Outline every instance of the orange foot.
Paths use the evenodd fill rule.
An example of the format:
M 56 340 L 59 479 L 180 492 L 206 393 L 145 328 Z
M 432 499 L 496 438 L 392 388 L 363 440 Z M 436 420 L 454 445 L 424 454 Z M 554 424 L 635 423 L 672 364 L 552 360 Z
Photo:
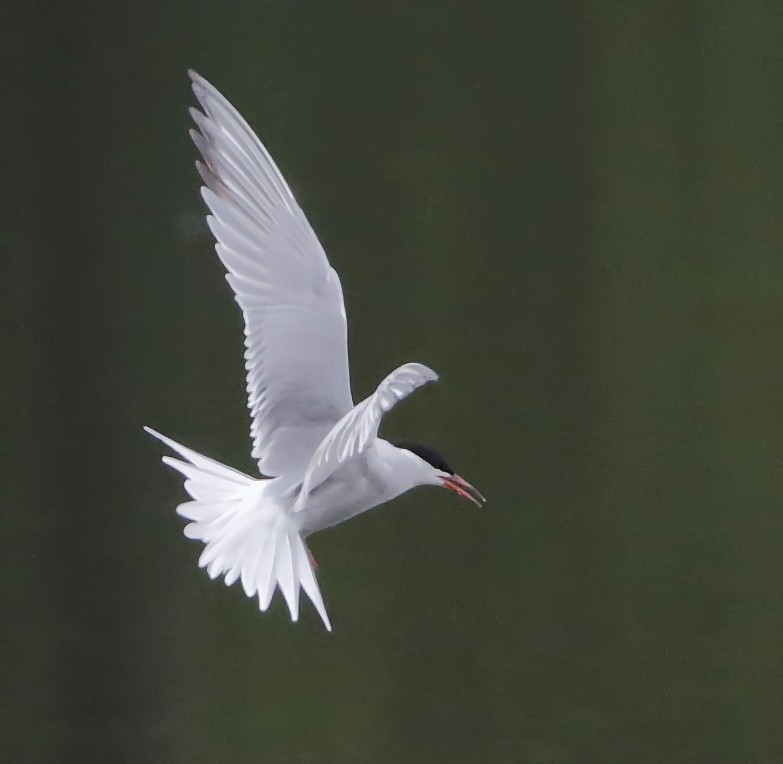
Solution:
M 319 566 L 313 554 L 309 548 L 307 548 L 307 552 L 310 563 L 313 569 L 317 571 Z

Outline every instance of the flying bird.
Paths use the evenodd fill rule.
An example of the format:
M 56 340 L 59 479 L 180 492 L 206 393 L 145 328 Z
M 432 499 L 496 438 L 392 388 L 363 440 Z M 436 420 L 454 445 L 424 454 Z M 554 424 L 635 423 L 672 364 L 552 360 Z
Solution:
M 194 451 L 149 428 L 144 429 L 181 457 L 163 456 L 163 462 L 183 475 L 190 500 L 177 508 L 178 514 L 190 521 L 183 534 L 205 544 L 199 563 L 212 579 L 223 576 L 227 586 L 239 581 L 248 597 L 257 597 L 261 611 L 266 611 L 278 586 L 294 621 L 298 620 L 300 588 L 307 594 L 329 631 L 331 626 L 315 575 L 316 564 L 304 540 L 311 534 L 333 526 L 419 486 L 441 486 L 480 506 L 485 498 L 431 449 L 409 442 L 392 443 L 377 436 L 383 415 L 419 387 L 439 378 L 423 363 L 406 363 L 388 375 L 370 396 L 354 406 L 350 387 L 345 306 L 340 280 L 287 184 L 264 146 L 235 108 L 205 79 L 191 71 L 192 88 L 201 108 L 189 110 L 197 129 L 189 132 L 202 158 L 196 164 L 204 184 L 200 192 L 211 213 L 206 219 L 217 243 L 215 247 L 244 318 L 248 404 L 251 416 L 252 457 L 257 460 L 261 478 L 252 477 Z

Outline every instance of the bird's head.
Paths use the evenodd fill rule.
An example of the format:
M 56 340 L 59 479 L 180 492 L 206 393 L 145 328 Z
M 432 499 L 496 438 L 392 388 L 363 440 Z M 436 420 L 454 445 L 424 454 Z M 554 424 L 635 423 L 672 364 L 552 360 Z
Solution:
M 486 500 L 480 492 L 463 478 L 455 473 L 440 454 L 427 447 L 415 443 L 404 441 L 398 441 L 393 443 L 397 448 L 409 453 L 417 473 L 419 485 L 433 485 L 446 488 L 481 507 Z

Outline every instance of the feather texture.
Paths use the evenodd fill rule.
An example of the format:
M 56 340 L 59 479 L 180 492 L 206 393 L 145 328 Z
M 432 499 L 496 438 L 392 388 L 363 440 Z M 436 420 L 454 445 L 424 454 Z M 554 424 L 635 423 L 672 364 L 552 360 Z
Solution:
M 275 498 L 276 480 L 256 480 L 181 445 L 149 428 L 144 429 L 177 453 L 182 459 L 164 456 L 162 461 L 185 476 L 185 488 L 192 499 L 176 508 L 179 515 L 190 521 L 184 528 L 184 535 L 205 544 L 199 563 L 212 579 L 224 576 L 225 583 L 229 586 L 240 580 L 245 594 L 249 597 L 258 596 L 259 607 L 264 612 L 270 605 L 275 589 L 279 587 L 287 604 L 292 620 L 297 621 L 299 613 L 299 591 L 301 587 L 313 603 L 327 629 L 331 627 L 307 551 L 299 531 L 299 525 Z
M 245 333 L 248 404 L 251 415 L 252 454 L 263 474 L 273 476 L 302 474 L 314 450 L 335 423 L 352 408 L 348 363 L 346 318 L 341 284 L 289 187 L 261 142 L 234 107 L 202 77 L 191 71 L 192 87 L 203 111 L 191 109 L 191 115 L 198 129 L 190 133 L 203 159 L 198 166 L 205 184 L 201 195 L 212 213 L 207 220 L 216 241 L 216 251 L 227 271 L 227 279 L 243 312 Z
M 408 363 L 395 370 L 384 379 L 373 394 L 350 410 L 331 430 L 317 448 L 309 464 L 303 480 L 302 488 L 295 507 L 295 511 L 300 511 L 305 507 L 310 492 L 329 477 L 343 463 L 362 454 L 375 440 L 383 416 L 400 401 L 409 395 L 420 386 L 437 380 L 438 376 L 433 370 L 420 363 Z

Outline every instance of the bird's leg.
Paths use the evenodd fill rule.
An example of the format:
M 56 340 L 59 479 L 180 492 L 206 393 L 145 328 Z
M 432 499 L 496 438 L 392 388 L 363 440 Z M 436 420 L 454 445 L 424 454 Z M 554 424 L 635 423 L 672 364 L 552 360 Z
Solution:
M 309 547 L 306 547 L 307 552 L 310 563 L 314 571 L 317 571 L 319 566 L 314 556 Z

